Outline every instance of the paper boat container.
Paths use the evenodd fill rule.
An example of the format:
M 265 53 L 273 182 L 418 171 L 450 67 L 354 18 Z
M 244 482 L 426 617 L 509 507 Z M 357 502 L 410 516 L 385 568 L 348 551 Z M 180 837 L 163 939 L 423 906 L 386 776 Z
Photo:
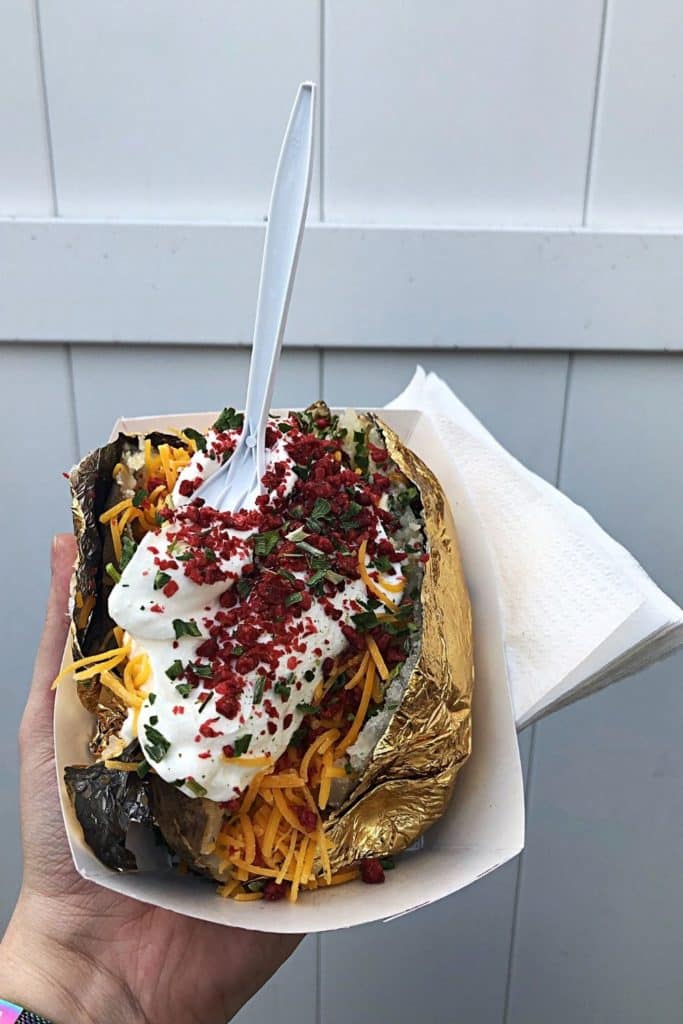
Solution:
M 155 865 L 155 856 L 135 849 L 141 869 L 131 873 L 116 873 L 102 866 L 86 845 L 63 783 L 64 766 L 92 761 L 87 745 L 92 732 L 92 718 L 80 705 L 74 686 L 59 686 L 55 709 L 56 760 L 63 813 L 74 863 L 80 875 L 116 892 L 199 919 L 266 932 L 321 932 L 400 916 L 460 890 L 504 864 L 519 853 L 524 843 L 524 798 L 518 744 L 508 686 L 495 577 L 486 539 L 462 480 L 444 453 L 428 418 L 419 412 L 407 410 L 375 410 L 434 471 L 449 498 L 457 530 L 473 608 L 475 671 L 472 756 L 457 778 L 451 803 L 445 815 L 412 850 L 400 856 L 384 885 L 368 887 L 361 882 L 303 893 L 298 902 L 237 902 L 216 896 L 214 883 Z M 216 412 L 119 419 L 111 432 L 142 433 L 191 425 L 203 431 L 216 419 Z

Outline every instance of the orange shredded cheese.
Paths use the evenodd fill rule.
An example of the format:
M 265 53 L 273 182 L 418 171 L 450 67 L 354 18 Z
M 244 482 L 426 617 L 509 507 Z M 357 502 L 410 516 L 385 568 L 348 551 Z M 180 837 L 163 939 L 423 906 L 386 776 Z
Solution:
M 273 792 L 275 803 L 283 818 L 294 830 L 299 832 L 303 831 L 302 825 L 291 809 L 284 796 L 277 788 Z
M 105 759 L 104 764 L 107 769 L 117 770 L 127 772 L 132 772 L 137 770 L 143 762 L 139 762 L 135 763 L 131 762 L 126 762 L 110 759 Z
M 245 860 L 250 866 L 253 862 L 256 854 L 255 837 L 253 826 L 248 814 L 242 813 L 238 816 L 243 833 L 245 844 Z
M 345 685 L 345 689 L 348 690 L 355 688 L 365 677 L 370 656 L 369 651 L 366 651 L 360 663 L 358 670 L 354 675 Z
M 100 515 L 100 523 L 105 525 L 113 519 L 118 517 L 123 511 L 132 508 L 132 498 L 127 498 L 122 500 Z
M 289 846 L 279 873 L 276 879 L 276 884 L 281 884 L 288 871 L 294 855 L 298 834 L 296 830 L 293 830 L 290 838 Z
M 316 738 L 306 751 L 302 760 L 299 771 L 302 779 L 308 781 L 308 771 L 313 755 L 318 751 L 321 746 L 326 745 L 326 749 L 339 735 L 338 730 L 329 730 Z M 333 732 L 337 734 L 330 740 L 329 738 Z
M 364 723 L 373 689 L 375 676 L 375 666 L 374 661 L 370 660 L 368 664 L 362 696 L 353 722 L 349 730 L 336 749 L 336 753 L 337 757 L 346 751 L 356 740 Z
M 332 750 L 328 749 L 323 756 L 323 768 L 322 779 L 318 796 L 318 804 L 321 810 L 325 808 L 329 799 L 331 784 L 331 777 L 328 770 L 332 767 L 333 754 Z
M 394 610 L 394 603 L 370 576 L 365 563 L 367 544 L 367 539 L 364 539 L 359 547 L 358 558 L 359 573 L 367 589 L 385 605 L 392 610 Z
M 291 903 L 296 901 L 303 874 L 309 840 L 305 837 L 301 843 L 297 857 L 295 869 L 291 887 L 288 896 Z
M 368 635 L 366 639 L 368 649 L 377 668 L 378 673 L 383 681 L 387 680 L 389 676 L 389 671 L 376 642 L 372 636 Z
M 264 777 L 261 786 L 262 789 L 272 789 L 274 790 L 288 788 L 296 788 L 304 785 L 304 780 L 294 773 L 285 774 L 271 775 Z
M 121 646 L 107 651 L 81 658 L 70 664 L 60 671 L 52 683 L 52 689 L 55 689 L 61 679 L 68 675 L 73 673 L 75 677 L 83 679 L 88 677 L 84 672 L 77 676 L 79 669 L 84 669 L 88 666 L 99 665 L 97 666 L 111 667 L 108 663 L 113 660 L 114 665 L 118 664 L 123 661 L 128 654 L 129 650 L 128 646 Z
M 271 808 L 262 843 L 262 852 L 265 858 L 269 858 L 272 856 L 274 843 L 277 833 L 278 827 L 282 818 L 279 808 L 275 805 Z
M 346 883 L 355 880 L 360 877 L 360 872 L 357 870 L 349 870 L 332 875 L 327 883 L 330 886 L 334 886 Z

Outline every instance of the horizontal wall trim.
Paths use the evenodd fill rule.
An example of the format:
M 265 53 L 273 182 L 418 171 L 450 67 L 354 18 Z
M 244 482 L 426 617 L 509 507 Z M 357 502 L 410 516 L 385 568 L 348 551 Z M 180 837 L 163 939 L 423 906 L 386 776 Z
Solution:
M 302 346 L 347 347 L 683 350 L 683 235 L 670 233 L 611 233 L 586 230 L 524 230 L 367 227 L 316 224 L 306 230 L 287 332 L 287 343 Z M 56 220 L 0 220 L 0 341 L 247 344 L 251 337 L 264 225 L 85 222 Z

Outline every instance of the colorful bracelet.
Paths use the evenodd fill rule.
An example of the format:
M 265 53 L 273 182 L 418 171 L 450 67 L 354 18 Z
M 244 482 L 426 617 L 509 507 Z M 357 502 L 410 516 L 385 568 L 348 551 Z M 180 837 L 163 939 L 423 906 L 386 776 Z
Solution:
M 49 1020 L 17 1005 L 4 1000 L 0 999 L 0 1024 L 52 1024 Z

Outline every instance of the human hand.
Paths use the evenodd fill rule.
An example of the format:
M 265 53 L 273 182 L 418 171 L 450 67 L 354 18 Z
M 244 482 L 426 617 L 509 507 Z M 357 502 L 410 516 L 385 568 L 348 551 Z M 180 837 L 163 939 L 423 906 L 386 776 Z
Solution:
M 64 534 L 54 539 L 52 553 L 52 578 L 45 625 L 35 665 L 32 684 L 19 735 L 21 762 L 21 813 L 24 872 L 21 894 L 0 948 L 0 995 L 60 1024 L 124 1024 L 181 1022 L 187 1024 L 224 1024 L 261 987 L 297 946 L 302 936 L 257 933 L 198 921 L 121 896 L 80 878 L 73 866 L 61 818 L 53 748 L 53 696 L 49 684 L 58 673 L 67 631 L 67 595 L 76 550 L 72 536 Z

